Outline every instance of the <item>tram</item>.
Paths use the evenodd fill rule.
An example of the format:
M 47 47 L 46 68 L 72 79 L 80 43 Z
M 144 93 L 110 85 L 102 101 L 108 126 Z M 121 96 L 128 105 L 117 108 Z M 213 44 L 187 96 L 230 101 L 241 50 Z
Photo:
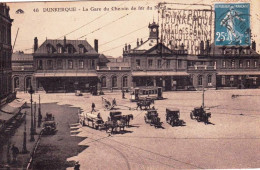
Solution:
M 163 99 L 163 92 L 162 87 L 146 86 L 148 87 L 139 87 L 134 89 L 134 90 L 131 94 L 131 99 L 129 100 L 133 101 L 144 100 L 148 99 L 157 100 Z

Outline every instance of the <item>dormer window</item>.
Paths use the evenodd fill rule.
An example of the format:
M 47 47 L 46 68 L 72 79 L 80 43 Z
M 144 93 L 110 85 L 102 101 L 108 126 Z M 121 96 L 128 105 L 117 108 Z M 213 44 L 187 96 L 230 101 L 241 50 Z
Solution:
M 62 47 L 60 46 L 58 46 L 58 50 L 57 48 L 58 53 L 62 53 Z
M 63 51 L 62 46 L 63 45 L 59 44 L 57 46 L 57 53 L 61 54 Z
M 80 47 L 79 49 L 79 53 L 82 54 L 84 53 L 84 47 Z
M 67 50 L 68 48 L 68 53 L 70 54 L 74 53 L 74 47 L 72 45 L 68 45 Z
M 47 51 L 48 53 L 52 53 L 52 48 L 49 44 L 47 47 Z
M 84 54 L 86 51 L 87 53 L 87 51 L 84 46 L 85 45 L 80 44 L 78 45 L 79 49 L 79 53 L 82 54 Z

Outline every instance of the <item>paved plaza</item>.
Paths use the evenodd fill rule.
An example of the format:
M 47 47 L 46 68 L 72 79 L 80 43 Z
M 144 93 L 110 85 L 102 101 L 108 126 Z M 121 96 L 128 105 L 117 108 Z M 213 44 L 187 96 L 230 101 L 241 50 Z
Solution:
M 260 90 L 207 90 L 205 93 L 205 106 L 210 109 L 211 115 L 210 124 L 206 125 L 202 122 L 198 122 L 190 119 L 190 111 L 195 107 L 201 106 L 202 102 L 202 91 L 188 92 L 166 92 L 162 95 L 167 99 L 163 100 L 156 100 L 154 106 L 158 110 L 159 116 L 163 122 L 163 128 L 155 128 L 144 122 L 145 111 L 135 110 L 136 104 L 129 101 L 130 95 L 126 94 L 127 99 L 122 99 L 122 95 L 119 91 L 115 92 L 107 92 L 102 96 L 94 96 L 84 93 L 83 96 L 76 96 L 72 93 L 46 94 L 40 94 L 42 103 L 57 103 L 57 105 L 64 105 L 74 107 L 78 107 L 86 111 L 91 111 L 91 103 L 95 102 L 97 113 L 101 113 L 102 119 L 106 120 L 110 112 L 103 108 L 102 101 L 102 97 L 111 100 L 115 98 L 118 106 L 115 108 L 126 114 L 134 114 L 134 119 L 130 121 L 131 127 L 126 128 L 125 133 L 110 135 L 104 131 L 95 130 L 86 126 L 78 126 L 77 133 L 70 133 L 75 136 L 84 137 L 78 144 L 87 148 L 80 151 L 76 156 L 68 157 L 67 161 L 79 161 L 82 169 L 169 169 L 224 168 L 255 168 L 260 167 L 260 133 L 259 129 L 260 119 L 259 106 Z M 166 122 L 165 113 L 166 107 L 176 107 L 180 109 L 180 118 L 186 122 L 186 126 L 172 127 Z M 66 115 L 68 120 L 75 119 L 76 113 L 71 114 L 71 119 L 69 114 L 63 114 L 67 109 L 61 109 L 61 111 L 55 110 L 54 113 L 57 118 Z M 27 100 L 27 95 L 21 92 L 18 96 Z M 52 107 L 49 109 L 56 109 Z M 60 120 L 66 120 L 66 118 Z

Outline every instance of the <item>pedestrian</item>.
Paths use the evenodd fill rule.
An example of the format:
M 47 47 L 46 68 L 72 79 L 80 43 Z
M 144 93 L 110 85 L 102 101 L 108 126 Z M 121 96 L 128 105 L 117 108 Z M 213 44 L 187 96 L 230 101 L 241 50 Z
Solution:
M 91 112 L 95 111 L 95 103 L 92 102 L 92 111 Z
M 116 106 L 117 104 L 116 103 L 116 99 L 114 97 L 113 101 L 113 105 Z
M 19 150 L 13 143 L 11 150 L 12 150 L 13 162 L 16 163 L 17 161 L 17 155 L 19 154 Z
M 74 170 L 80 170 L 80 166 L 79 161 L 77 161 L 74 166 Z

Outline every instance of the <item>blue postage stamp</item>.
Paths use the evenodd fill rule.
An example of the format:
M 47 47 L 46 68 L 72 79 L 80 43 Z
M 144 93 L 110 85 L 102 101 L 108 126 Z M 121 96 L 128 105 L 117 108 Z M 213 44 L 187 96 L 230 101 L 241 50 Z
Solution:
M 218 46 L 227 45 L 250 45 L 250 5 L 249 3 L 245 3 L 229 4 L 225 3 L 227 4 L 215 4 L 215 45 L 220 45 Z

